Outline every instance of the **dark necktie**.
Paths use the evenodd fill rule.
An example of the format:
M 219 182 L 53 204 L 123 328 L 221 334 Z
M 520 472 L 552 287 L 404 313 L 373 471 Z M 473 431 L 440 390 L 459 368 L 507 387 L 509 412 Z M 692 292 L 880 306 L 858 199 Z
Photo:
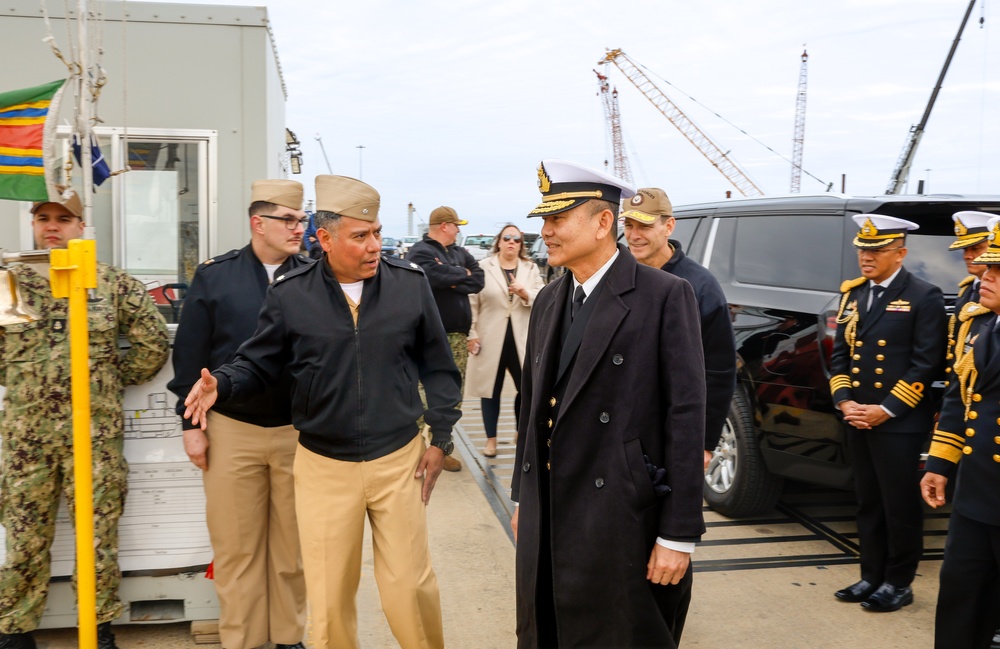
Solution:
M 872 287 L 872 295 L 868 310 L 870 312 L 875 308 L 880 298 L 886 289 L 886 287 L 876 285 Z
M 586 295 L 582 285 L 578 285 L 575 290 L 571 310 L 571 318 L 575 318 L 581 307 L 583 306 Z

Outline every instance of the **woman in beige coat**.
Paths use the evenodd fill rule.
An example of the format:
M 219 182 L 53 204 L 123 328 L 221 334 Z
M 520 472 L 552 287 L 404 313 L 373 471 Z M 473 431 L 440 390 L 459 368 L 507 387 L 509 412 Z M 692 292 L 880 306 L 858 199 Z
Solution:
M 507 225 L 497 235 L 492 248 L 493 254 L 479 264 L 485 274 L 485 286 L 481 292 L 469 296 L 472 312 L 472 325 L 468 338 L 468 357 L 465 398 L 480 397 L 487 440 L 483 454 L 488 458 L 496 455 L 496 436 L 500 407 L 500 398 L 505 371 L 509 372 L 519 391 L 524 351 L 531 306 L 543 283 L 537 266 L 528 259 L 522 233 L 515 225 Z M 519 408 L 519 394 L 515 401 L 515 416 Z

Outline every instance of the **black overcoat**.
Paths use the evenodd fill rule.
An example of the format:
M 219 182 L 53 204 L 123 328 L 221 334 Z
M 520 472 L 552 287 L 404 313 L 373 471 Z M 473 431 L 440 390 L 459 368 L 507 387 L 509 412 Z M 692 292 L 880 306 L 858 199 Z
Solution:
M 620 253 L 605 277 L 573 363 L 561 388 L 556 383 L 563 315 L 573 283 L 569 273 L 540 291 L 531 314 L 521 392 L 525 406 L 520 418 L 512 497 L 520 506 L 516 560 L 518 648 L 532 649 L 538 646 L 537 605 L 539 558 L 546 552 L 551 559 L 555 615 L 560 647 L 672 647 L 667 625 L 657 606 L 656 587 L 646 580 L 646 565 L 657 537 L 681 541 L 697 541 L 705 530 L 702 511 L 705 381 L 698 306 L 689 283 L 660 270 L 639 265 L 624 247 Z M 655 467 L 665 469 L 670 493 L 657 497 L 643 456 Z M 543 524 L 552 540 L 544 548 Z M 552 512 L 543 522 L 543 511 Z

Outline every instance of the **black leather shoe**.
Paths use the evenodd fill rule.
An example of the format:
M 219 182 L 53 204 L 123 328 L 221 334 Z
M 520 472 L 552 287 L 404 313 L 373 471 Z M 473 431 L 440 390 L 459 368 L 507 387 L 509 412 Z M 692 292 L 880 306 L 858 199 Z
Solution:
M 275 643 L 275 649 L 305 649 L 305 648 L 302 642 L 300 642 L 293 644 L 285 644 Z
M 36 649 L 36 644 L 31 633 L 22 633 L 6 634 L 0 633 L 0 649 Z
M 869 598 L 861 603 L 861 606 L 868 611 L 877 612 L 892 612 L 913 603 L 913 593 L 911 587 L 896 587 L 884 582 Z
M 993 637 L 991 642 L 990 649 L 1000 649 L 1000 628 L 995 633 Z
M 868 599 L 879 587 L 864 580 L 862 580 L 835 592 L 835 597 L 842 601 L 852 603 L 859 603 Z
M 108 622 L 97 625 L 97 649 L 119 649 L 115 642 L 115 637 L 111 629 L 111 622 Z

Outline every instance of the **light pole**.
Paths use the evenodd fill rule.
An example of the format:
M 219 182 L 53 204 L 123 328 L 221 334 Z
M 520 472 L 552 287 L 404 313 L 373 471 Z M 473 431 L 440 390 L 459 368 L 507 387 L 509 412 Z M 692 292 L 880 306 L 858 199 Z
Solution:
M 366 148 L 364 145 L 359 145 L 356 147 L 359 151 L 359 180 L 363 180 L 363 172 L 362 161 L 363 149 Z

